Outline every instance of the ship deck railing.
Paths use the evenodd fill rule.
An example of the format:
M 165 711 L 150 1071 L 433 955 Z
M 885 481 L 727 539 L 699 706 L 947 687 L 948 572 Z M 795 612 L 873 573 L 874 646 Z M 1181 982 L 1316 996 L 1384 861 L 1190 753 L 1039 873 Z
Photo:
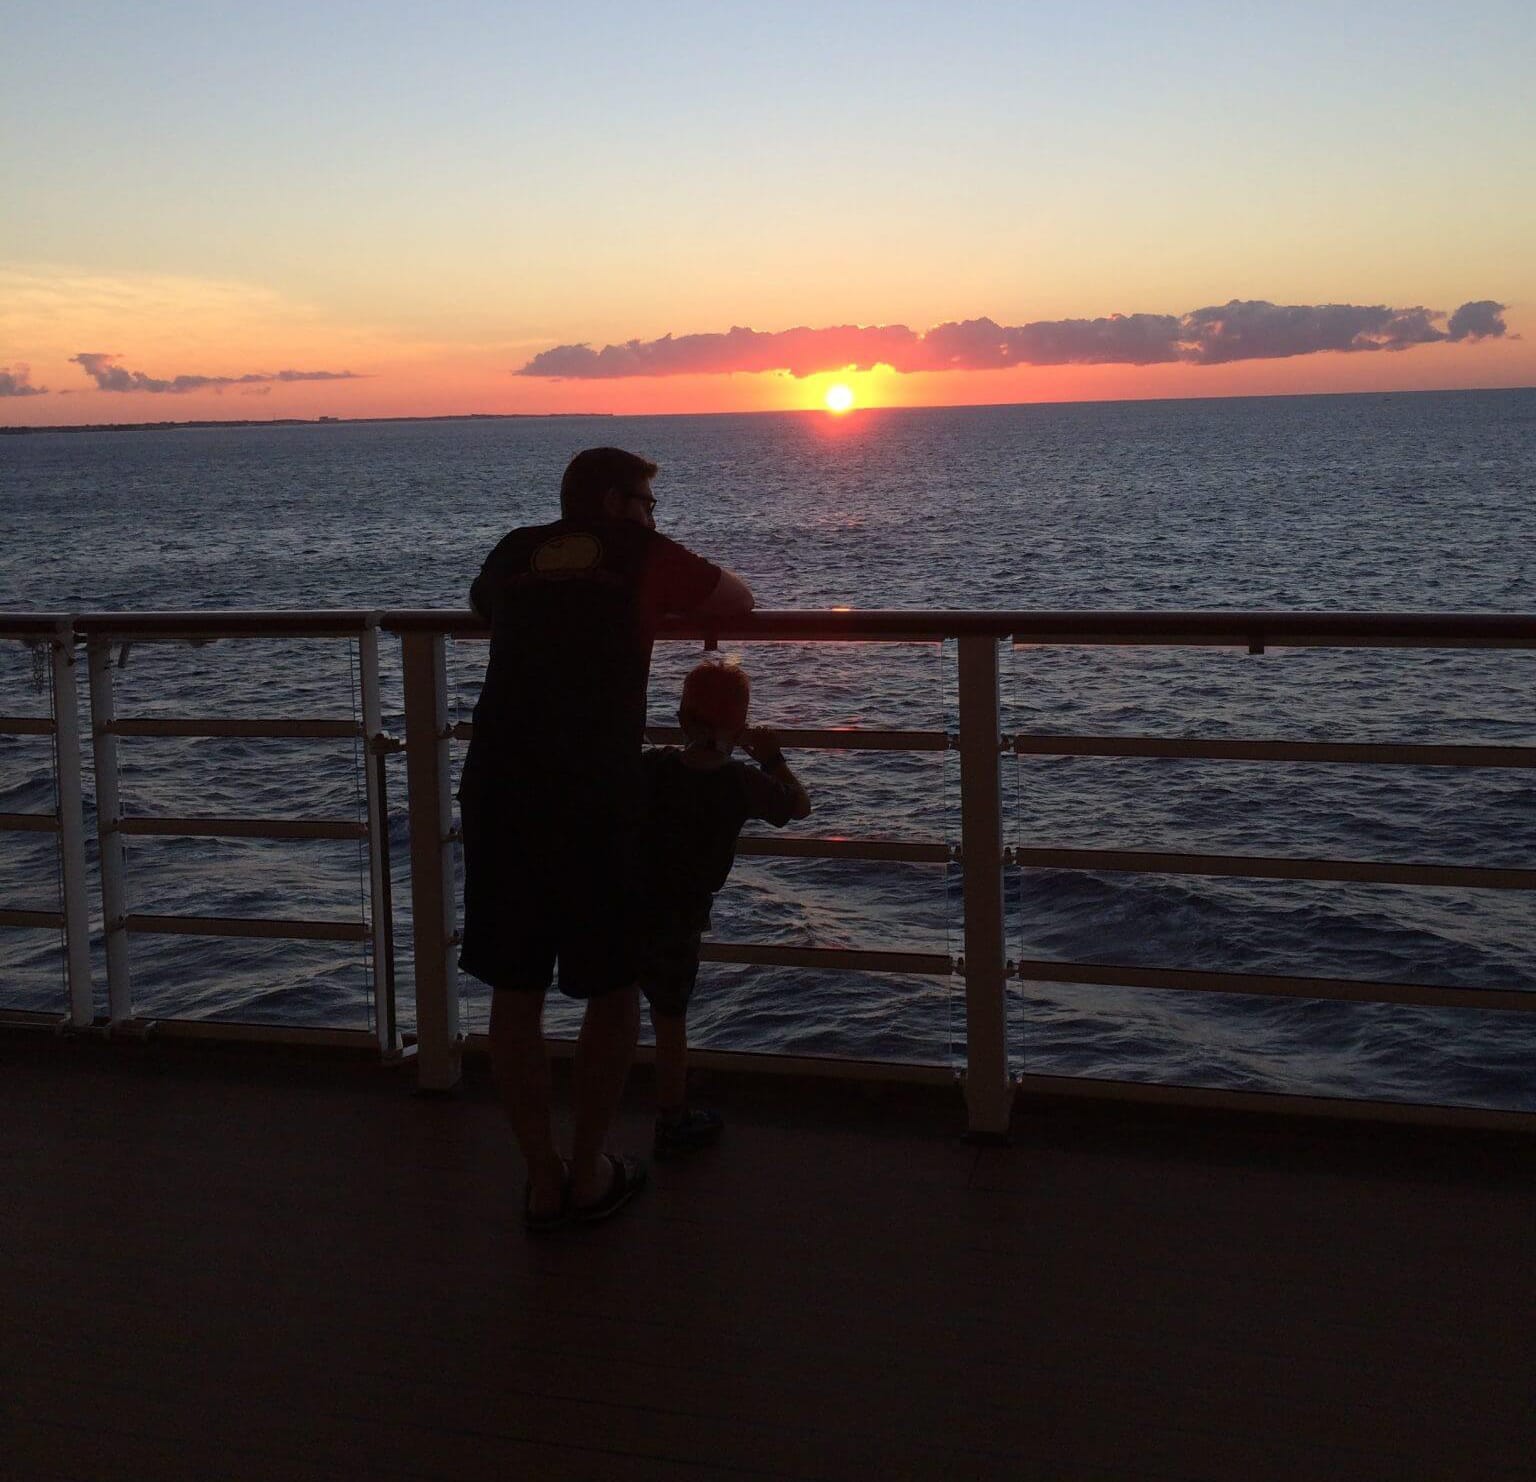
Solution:
M 360 1031 L 156 1017 L 157 1034 L 374 1044 L 384 1059 L 413 1058 L 421 1087 L 446 1090 L 458 1082 L 466 1044 L 455 965 L 457 942 L 451 743 L 472 733 L 449 709 L 445 642 L 488 638 L 486 626 L 468 610 L 355 610 L 0 613 L 0 639 L 31 644 L 51 679 L 47 714 L 0 714 L 0 733 L 52 738 L 56 811 L 0 814 L 0 831 L 45 831 L 57 836 L 61 885 L 57 911 L 0 905 L 0 926 L 62 932 L 67 1000 L 57 1013 L 4 1012 L 4 1023 L 56 1022 L 77 1032 L 140 1034 L 149 1026 L 135 1014 L 128 940 L 137 933 L 360 942 L 372 963 L 372 1029 Z M 1536 649 L 1536 615 L 1230 612 L 983 612 L 769 611 L 713 625 L 675 619 L 659 635 L 678 644 L 870 643 L 956 646 L 955 730 L 837 727 L 781 731 L 786 747 L 959 754 L 958 839 L 742 838 L 743 854 L 961 866 L 960 953 L 707 942 L 706 960 L 737 964 L 952 978 L 963 984 L 965 1011 L 963 1086 L 969 1131 L 979 1138 L 1006 1136 L 1017 1091 L 1284 1106 L 1288 1110 L 1531 1128 L 1536 1118 L 1526 1112 L 1186 1088 L 1011 1072 L 1006 1038 L 1009 985 L 1042 981 L 1523 1013 L 1536 1010 L 1536 992 L 1519 985 L 1465 988 L 1423 983 L 1008 957 L 1004 880 L 1011 867 L 1523 891 L 1536 890 L 1536 869 L 1163 851 L 1026 847 L 1005 838 L 1000 770 L 1003 757 L 1037 755 L 1526 770 L 1536 765 L 1536 745 L 1383 743 L 1123 735 L 1006 734 L 1001 721 L 998 656 L 1004 646 L 1234 647 L 1256 657 L 1276 648 Z M 364 754 L 364 817 L 351 819 L 128 816 L 118 791 L 118 738 L 131 736 L 349 739 Z M 124 839 L 141 835 L 357 840 L 367 855 L 366 905 L 356 920 L 145 914 L 130 910 Z M 352 647 L 353 718 L 118 716 L 113 675 L 126 644 L 332 638 Z M 403 1032 L 397 1003 L 386 759 L 405 753 L 415 1033 Z M 697 1063 L 857 1078 L 949 1081 L 947 1066 L 858 1062 L 826 1057 L 701 1052 Z M 79 669 L 86 668 L 106 981 L 102 1016 L 92 972 Z M 381 718 L 380 643 L 398 641 L 403 694 L 403 734 L 390 734 Z

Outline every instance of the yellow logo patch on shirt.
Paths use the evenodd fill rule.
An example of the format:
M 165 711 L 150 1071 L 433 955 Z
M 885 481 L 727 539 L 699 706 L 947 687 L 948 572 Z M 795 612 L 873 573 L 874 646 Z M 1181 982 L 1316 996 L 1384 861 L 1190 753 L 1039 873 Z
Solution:
M 530 562 L 531 570 L 537 575 L 556 578 L 575 577 L 588 573 L 601 565 L 603 550 L 599 541 L 591 535 L 577 533 L 552 537 L 538 546 L 533 553 Z

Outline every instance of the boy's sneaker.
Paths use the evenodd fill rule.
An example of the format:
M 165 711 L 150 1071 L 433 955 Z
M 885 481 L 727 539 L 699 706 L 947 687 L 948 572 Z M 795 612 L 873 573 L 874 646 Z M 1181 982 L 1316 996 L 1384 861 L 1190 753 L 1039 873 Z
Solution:
M 684 1107 L 680 1112 L 659 1114 L 656 1120 L 653 1156 L 660 1159 L 697 1150 L 714 1144 L 719 1138 L 723 1129 L 723 1118 L 715 1111 L 697 1107 Z

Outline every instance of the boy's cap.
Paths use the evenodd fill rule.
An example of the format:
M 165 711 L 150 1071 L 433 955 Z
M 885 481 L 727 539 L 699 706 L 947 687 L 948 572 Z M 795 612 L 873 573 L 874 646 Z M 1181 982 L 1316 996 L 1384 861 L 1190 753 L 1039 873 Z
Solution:
M 734 665 L 706 660 L 695 666 L 684 679 L 680 710 L 691 719 L 713 730 L 738 730 L 745 726 L 750 702 L 750 681 L 744 670 Z

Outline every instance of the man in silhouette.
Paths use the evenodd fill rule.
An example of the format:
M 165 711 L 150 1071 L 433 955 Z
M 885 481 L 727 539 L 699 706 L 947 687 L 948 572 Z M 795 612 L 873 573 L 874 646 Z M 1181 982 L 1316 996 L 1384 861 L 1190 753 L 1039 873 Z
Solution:
M 493 988 L 490 1039 L 496 1078 L 526 1164 L 525 1223 L 534 1232 L 604 1218 L 620 1209 L 644 1183 L 647 1171 L 637 1158 L 607 1156 L 603 1146 L 631 1065 L 639 1024 L 638 992 L 625 908 L 641 793 L 640 770 L 650 658 L 656 626 L 667 612 L 728 617 L 751 611 L 753 596 L 742 580 L 656 532 L 653 462 L 613 447 L 578 453 L 563 474 L 559 521 L 512 530 L 492 551 L 471 588 L 471 606 L 491 624 L 490 656 L 460 790 L 466 877 L 461 967 Z M 542 1033 L 542 1003 L 558 966 L 560 991 L 586 1002 L 573 1068 L 574 1134 L 568 1166 L 556 1150 L 551 1119 L 551 1075 Z

